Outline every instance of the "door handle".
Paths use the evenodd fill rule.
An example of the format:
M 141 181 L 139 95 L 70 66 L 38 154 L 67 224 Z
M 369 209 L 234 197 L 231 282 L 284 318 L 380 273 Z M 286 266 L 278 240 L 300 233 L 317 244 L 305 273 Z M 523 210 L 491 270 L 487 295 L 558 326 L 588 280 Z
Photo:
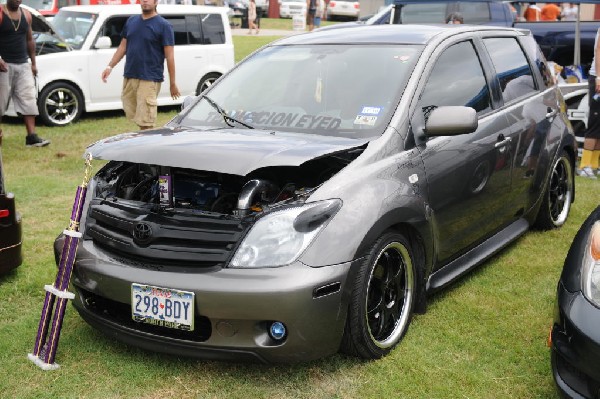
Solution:
M 507 146 L 512 140 L 511 137 L 506 137 L 506 138 L 502 135 L 501 134 L 498 138 L 499 141 L 495 143 L 494 147 L 497 149 L 500 148 Z

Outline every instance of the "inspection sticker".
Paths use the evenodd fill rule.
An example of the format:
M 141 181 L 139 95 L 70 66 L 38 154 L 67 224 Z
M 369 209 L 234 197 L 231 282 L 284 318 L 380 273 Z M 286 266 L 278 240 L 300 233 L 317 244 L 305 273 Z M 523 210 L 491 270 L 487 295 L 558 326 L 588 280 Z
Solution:
M 361 125 L 365 125 L 374 126 L 376 122 L 378 117 L 377 116 L 361 115 L 357 115 L 354 121 L 354 124 Z

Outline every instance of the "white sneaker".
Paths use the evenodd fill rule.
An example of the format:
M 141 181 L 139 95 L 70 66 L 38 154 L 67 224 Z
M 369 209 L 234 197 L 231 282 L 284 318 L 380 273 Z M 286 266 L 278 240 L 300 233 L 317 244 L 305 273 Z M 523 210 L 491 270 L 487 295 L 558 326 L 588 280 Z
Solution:
M 587 166 L 585 167 L 577 170 L 577 174 L 580 176 L 592 179 L 597 179 L 597 177 L 594 173 L 593 169 L 591 167 Z

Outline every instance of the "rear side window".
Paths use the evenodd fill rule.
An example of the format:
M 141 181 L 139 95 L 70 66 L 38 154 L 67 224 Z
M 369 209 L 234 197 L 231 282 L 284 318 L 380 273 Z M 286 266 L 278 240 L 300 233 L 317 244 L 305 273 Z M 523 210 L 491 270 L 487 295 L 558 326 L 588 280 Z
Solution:
M 165 17 L 173 27 L 175 38 L 175 45 L 200 44 L 221 44 L 225 43 L 225 31 L 221 16 L 221 14 L 199 14 L 201 15 L 175 16 L 169 16 Z
M 467 3 L 462 3 L 462 1 L 459 5 L 459 10 L 463 17 L 465 24 L 483 24 L 488 22 L 491 20 L 489 6 L 488 2 L 475 3 L 471 2 Z
M 182 16 L 166 16 L 165 19 L 172 25 L 174 33 L 175 43 L 176 46 L 181 45 L 186 45 L 190 43 L 188 36 L 188 30 L 186 22 L 186 18 Z
M 401 19 L 403 24 L 430 23 L 445 23 L 446 17 L 448 13 L 447 9 L 449 4 L 441 2 L 443 3 L 423 4 L 407 4 L 402 7 L 401 14 Z
M 419 103 L 426 120 L 430 111 L 440 106 L 466 106 L 474 108 L 479 113 L 483 113 L 491 109 L 490 93 L 479 58 L 471 42 L 465 41 L 447 48 L 437 60 L 421 96 Z
M 203 38 L 203 44 L 225 44 L 225 31 L 221 14 L 203 14 L 199 17 L 201 17 L 202 28 Z
M 507 103 L 536 91 L 535 85 L 531 68 L 521 47 L 515 38 L 485 38 L 484 43 L 489 53 L 495 68 L 503 94 L 504 101 Z

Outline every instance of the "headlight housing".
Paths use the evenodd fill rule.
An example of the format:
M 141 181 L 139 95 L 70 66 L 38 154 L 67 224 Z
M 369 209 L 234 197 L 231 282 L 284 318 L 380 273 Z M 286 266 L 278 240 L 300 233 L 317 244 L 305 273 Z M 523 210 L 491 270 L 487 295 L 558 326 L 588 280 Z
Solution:
M 582 281 L 583 293 L 587 299 L 600 308 L 600 221 L 596 221 L 593 225 L 588 238 L 583 259 L 582 270 Z
M 331 199 L 304 204 L 300 206 L 288 208 L 270 213 L 258 220 L 244 239 L 230 263 L 230 267 L 241 268 L 251 268 L 285 266 L 295 261 L 314 240 L 319 233 L 342 206 L 342 201 L 338 199 Z

